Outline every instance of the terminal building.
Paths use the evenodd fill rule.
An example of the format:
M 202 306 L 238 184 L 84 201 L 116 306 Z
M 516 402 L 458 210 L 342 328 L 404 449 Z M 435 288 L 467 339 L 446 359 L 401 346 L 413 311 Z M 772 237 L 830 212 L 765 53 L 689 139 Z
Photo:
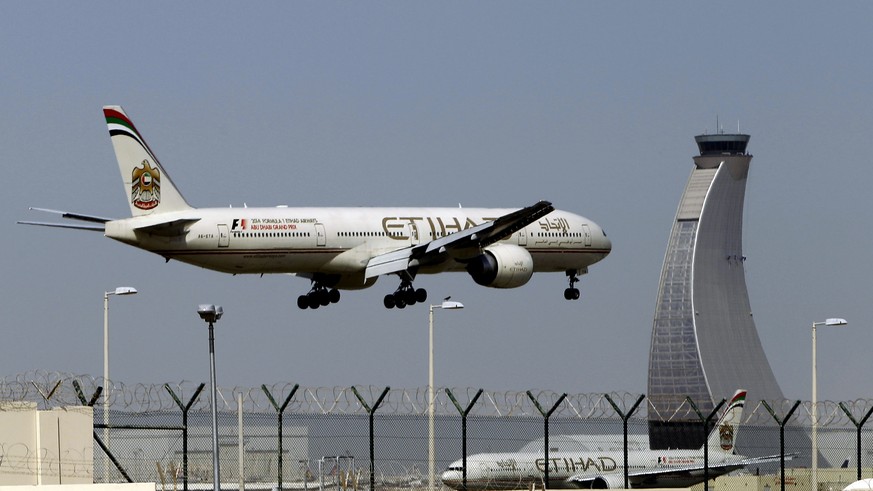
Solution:
M 653 449 L 674 448 L 699 448 L 704 440 L 699 417 L 692 410 L 675 417 L 680 407 L 687 408 L 686 397 L 690 397 L 704 416 L 709 415 L 722 398 L 729 398 L 737 388 L 748 389 L 748 401 L 782 401 L 784 397 L 766 357 L 757 332 L 746 286 L 742 245 L 743 204 L 751 157 L 746 151 L 750 136 L 746 134 L 713 134 L 695 136 L 699 151 L 677 210 L 662 269 L 652 331 L 648 381 L 648 397 L 655 415 L 649 422 L 650 445 Z

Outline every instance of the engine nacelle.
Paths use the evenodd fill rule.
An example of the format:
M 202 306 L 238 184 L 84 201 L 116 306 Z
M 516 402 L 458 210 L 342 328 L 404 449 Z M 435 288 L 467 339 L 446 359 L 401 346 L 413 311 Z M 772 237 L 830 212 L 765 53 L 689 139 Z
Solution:
M 494 288 L 515 288 L 526 284 L 530 279 L 533 273 L 533 261 L 529 252 L 520 246 L 509 244 L 496 244 L 486 248 L 482 254 L 474 258 L 467 264 L 466 269 L 477 284 Z
M 623 474 L 614 473 L 612 474 L 602 475 L 595 477 L 593 481 L 591 481 L 591 489 L 624 489 L 624 479 Z

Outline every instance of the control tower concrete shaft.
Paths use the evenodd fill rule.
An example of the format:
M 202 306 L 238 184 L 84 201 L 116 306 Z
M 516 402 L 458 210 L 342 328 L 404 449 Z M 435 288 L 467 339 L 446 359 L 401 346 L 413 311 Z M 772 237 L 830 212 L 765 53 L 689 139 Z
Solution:
M 729 398 L 737 388 L 747 389 L 749 400 L 782 400 L 783 396 L 761 345 L 750 307 L 744 272 L 745 257 L 742 250 L 742 227 L 744 199 L 748 172 L 752 156 L 745 152 L 750 136 L 745 134 L 715 134 L 695 136 L 699 152 L 679 204 L 663 264 L 651 338 L 648 383 L 648 397 L 656 414 L 649 417 L 650 442 L 653 449 L 674 448 L 699 448 L 704 440 L 697 415 L 693 414 L 666 422 L 656 421 L 671 416 L 691 397 L 702 413 L 707 416 L 722 398 Z

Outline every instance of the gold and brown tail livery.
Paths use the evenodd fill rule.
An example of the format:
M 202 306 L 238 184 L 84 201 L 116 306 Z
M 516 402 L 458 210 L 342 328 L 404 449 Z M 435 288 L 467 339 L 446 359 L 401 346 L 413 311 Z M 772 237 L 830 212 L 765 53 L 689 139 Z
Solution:
M 134 206 L 143 210 L 151 210 L 160 204 L 160 171 L 157 167 L 152 167 L 147 160 L 143 160 L 141 166 L 134 168 L 132 174 L 131 201 Z
M 722 450 L 729 452 L 733 449 L 734 435 L 734 426 L 730 424 L 722 424 L 719 428 L 719 434 L 721 445 Z

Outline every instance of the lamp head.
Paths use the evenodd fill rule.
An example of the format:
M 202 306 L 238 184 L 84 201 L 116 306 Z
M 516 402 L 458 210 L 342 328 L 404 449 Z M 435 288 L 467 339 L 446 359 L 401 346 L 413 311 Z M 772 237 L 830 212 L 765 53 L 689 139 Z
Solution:
M 112 291 L 106 292 L 106 295 L 119 295 L 117 296 L 126 295 L 130 295 L 138 293 L 136 289 L 132 287 L 118 287 Z
M 847 325 L 847 321 L 845 319 L 839 318 L 829 318 L 825 320 L 825 325 L 830 326 L 842 326 Z
M 223 314 L 223 310 L 221 306 L 217 306 L 212 304 L 199 304 L 197 311 L 199 316 L 205 321 L 209 323 L 213 323 L 219 320 Z
M 446 301 L 445 299 L 440 306 L 440 308 L 445 309 L 460 309 L 464 308 L 464 305 L 460 302 L 454 301 L 450 301 L 447 297 Z

